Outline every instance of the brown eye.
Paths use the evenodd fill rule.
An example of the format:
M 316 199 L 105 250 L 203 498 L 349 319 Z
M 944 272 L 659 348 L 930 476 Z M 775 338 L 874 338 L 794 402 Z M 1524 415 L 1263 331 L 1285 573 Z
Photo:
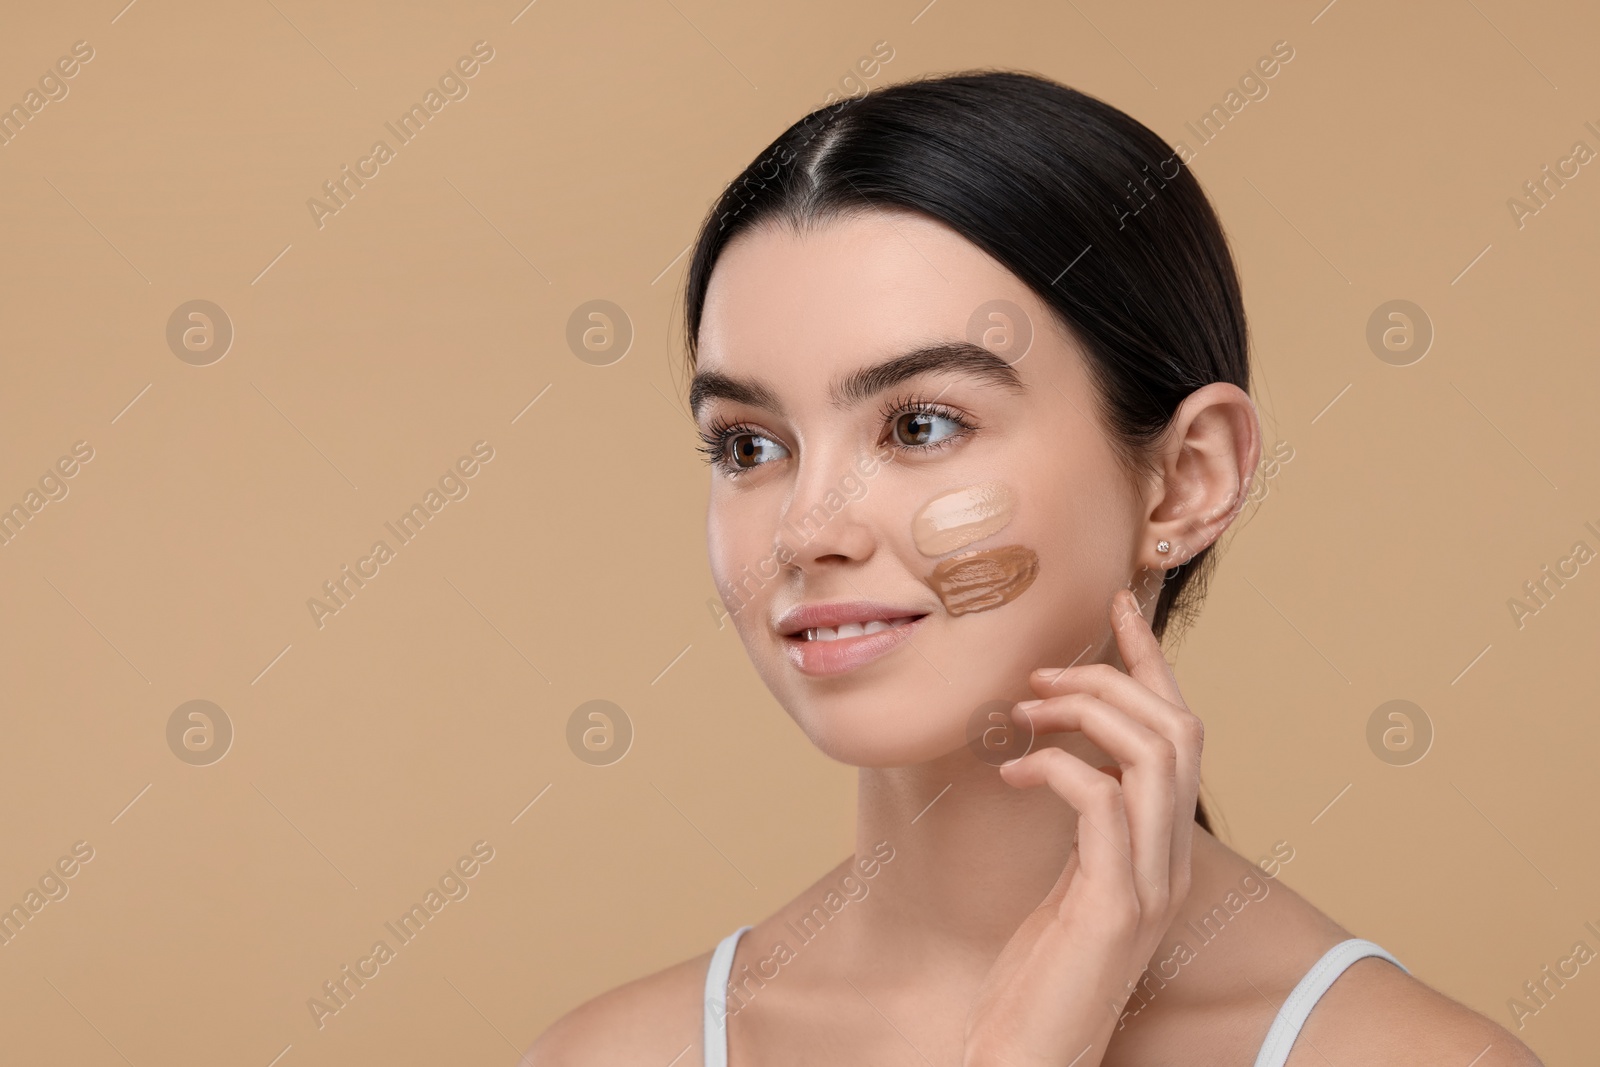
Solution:
M 749 469 L 771 459 L 780 458 L 785 452 L 782 446 L 762 435 L 747 433 L 733 434 L 729 441 L 729 450 L 733 465 L 740 469 Z
M 894 430 L 897 441 L 903 445 L 916 446 L 932 444 L 958 431 L 960 427 L 956 420 L 933 412 L 914 411 L 902 414 L 894 421 Z M 940 433 L 939 423 L 947 424 L 946 428 Z

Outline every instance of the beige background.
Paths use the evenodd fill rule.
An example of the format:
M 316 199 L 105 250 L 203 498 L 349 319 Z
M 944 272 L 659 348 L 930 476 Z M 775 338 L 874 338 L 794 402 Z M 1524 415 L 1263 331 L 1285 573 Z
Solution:
M 78 440 L 95 455 L 0 553 L 4 741 L 0 745 L 0 905 L 11 907 L 79 840 L 95 855 L 0 953 L 0 1020 L 10 1061 L 86 1064 L 507 1064 L 555 1017 L 597 992 L 701 951 L 786 900 L 850 850 L 854 773 L 817 755 L 770 697 L 713 611 L 702 524 L 706 480 L 681 403 L 680 257 L 713 196 L 786 124 L 827 99 L 880 40 L 895 53 L 867 84 L 986 64 L 1036 70 L 1103 97 L 1175 141 L 1281 39 L 1296 55 L 1193 161 L 1236 247 L 1252 322 L 1265 443 L 1294 449 L 1232 538 L 1199 625 L 1170 653 L 1190 702 L 1208 721 L 1206 788 L 1235 848 L 1250 857 L 1293 843 L 1283 880 L 1445 992 L 1512 1026 L 1505 1002 L 1600 923 L 1593 817 L 1598 563 L 1589 564 L 1519 630 L 1506 602 L 1600 526 L 1593 304 L 1600 169 L 1590 164 L 1519 230 L 1506 201 L 1581 140 L 1600 150 L 1595 11 L 1578 3 L 1274 4 L 857 4 L 615 3 L 333 4 L 280 0 L 229 3 L 12 4 L 0 42 L 0 102 L 17 102 L 80 39 L 95 55 L 0 153 L 1 506 L 17 503 Z M 480 839 L 495 858 L 319 1032 L 307 1002 Z M 305 204 L 480 39 L 495 50 L 468 86 L 319 230 Z M 495 458 L 321 630 L 305 605 L 481 439 Z M 1552 1064 L 1593 1057 L 1600 976 L 1587 966 L 1519 1033 Z M 599 297 L 625 308 L 636 335 L 624 359 L 602 368 L 578 360 L 564 339 L 573 309 Z M 565 742 L 572 709 L 598 697 L 623 707 L 637 736 L 615 766 L 585 766 Z M 1367 747 L 1367 718 L 1391 698 L 1419 704 L 1437 734 L 1420 763 L 1392 767 Z M 219 363 L 191 367 L 166 345 L 167 318 L 193 298 L 220 304 L 237 335 Z M 1402 297 L 1422 306 L 1437 334 L 1420 363 L 1382 363 L 1364 339 L 1374 308 Z M 167 747 L 168 717 L 193 698 L 216 702 L 236 732 L 222 761 L 193 767 Z

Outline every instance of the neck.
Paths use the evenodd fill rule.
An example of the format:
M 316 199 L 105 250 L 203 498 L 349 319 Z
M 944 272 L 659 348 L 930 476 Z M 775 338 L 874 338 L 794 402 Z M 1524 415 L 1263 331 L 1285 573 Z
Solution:
M 932 762 L 905 767 L 863 768 L 859 770 L 856 856 L 868 856 L 885 840 L 895 853 L 875 877 L 872 893 L 880 904 L 864 910 L 857 928 L 861 952 L 891 951 L 903 957 L 907 943 L 919 944 L 918 954 L 994 959 L 1027 915 L 1038 906 L 1061 875 L 1073 845 L 1077 824 L 1076 812 L 1048 786 L 1020 790 L 1003 782 L 997 768 L 979 760 L 964 748 Z M 1054 744 L 1098 767 L 1114 762 L 1079 733 L 1042 737 L 1037 744 Z

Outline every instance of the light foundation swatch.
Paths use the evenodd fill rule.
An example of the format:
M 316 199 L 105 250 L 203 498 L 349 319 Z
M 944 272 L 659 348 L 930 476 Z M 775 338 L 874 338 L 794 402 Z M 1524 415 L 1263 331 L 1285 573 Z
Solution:
M 913 537 L 918 551 L 928 556 L 941 556 L 993 535 L 1010 522 L 1014 505 L 1013 495 L 1003 483 L 987 482 L 942 493 L 925 504 L 915 515 L 912 522 Z
M 1037 553 L 1019 544 L 966 552 L 939 562 L 924 580 L 937 594 L 948 613 L 958 615 L 987 610 L 1007 604 L 1031 585 L 1038 573 Z M 925 504 L 912 518 L 912 535 L 919 552 L 931 557 L 944 555 L 991 536 L 1010 524 L 1015 501 L 1012 492 L 1001 482 L 986 482 L 941 493 Z

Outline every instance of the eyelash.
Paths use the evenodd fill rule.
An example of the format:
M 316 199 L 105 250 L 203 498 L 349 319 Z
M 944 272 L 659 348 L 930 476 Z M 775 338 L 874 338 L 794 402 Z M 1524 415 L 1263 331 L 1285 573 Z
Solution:
M 954 423 L 960 428 L 937 441 L 921 445 L 895 445 L 910 451 L 931 453 L 963 439 L 978 428 L 965 414 L 954 408 L 914 394 L 906 394 L 885 403 L 880 409 L 881 420 L 890 425 L 902 415 L 913 414 L 938 416 Z M 757 467 L 743 468 L 731 463 L 727 457 L 727 446 L 731 438 L 743 433 L 766 437 L 765 433 L 746 423 L 718 417 L 713 419 L 708 429 L 699 433 L 702 444 L 698 448 L 707 462 L 717 467 L 728 477 L 737 477 L 753 472 Z

